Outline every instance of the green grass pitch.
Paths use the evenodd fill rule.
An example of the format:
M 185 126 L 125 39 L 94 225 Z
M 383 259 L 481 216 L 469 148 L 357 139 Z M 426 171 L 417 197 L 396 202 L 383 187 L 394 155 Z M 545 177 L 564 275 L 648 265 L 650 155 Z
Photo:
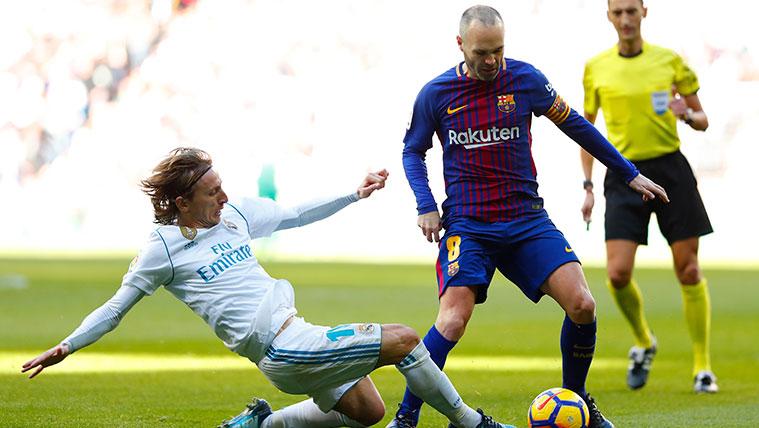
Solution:
M 0 259 L 0 427 L 193 427 L 212 426 L 240 411 L 252 395 L 266 398 L 276 409 L 304 398 L 283 394 L 270 385 L 251 363 L 229 352 L 204 323 L 164 289 L 138 303 L 115 331 L 30 381 L 19 372 L 21 364 L 61 340 L 79 324 L 82 318 L 114 293 L 128 264 L 128 260 L 41 259 L 35 260 Z M 690 344 L 681 308 L 680 294 L 672 270 L 639 269 L 636 276 L 644 294 L 649 321 L 658 336 L 660 348 L 648 385 L 641 391 L 630 392 L 625 385 L 626 354 L 632 337 L 603 284 L 604 275 L 601 269 L 585 269 L 598 306 L 599 330 L 597 350 L 588 385 L 605 414 L 619 427 L 746 427 L 759 425 L 759 270 L 707 270 L 713 305 L 712 356 L 721 391 L 712 397 L 692 393 Z M 487 303 L 478 307 L 464 338 L 452 353 L 447 373 L 470 406 L 480 407 L 503 421 L 525 427 L 528 404 L 538 392 L 560 384 L 558 337 L 563 314 L 549 298 L 534 306 L 500 275 L 496 277 Z M 347 322 L 401 322 L 424 334 L 436 316 L 437 302 L 433 266 L 263 263 L 272 276 L 290 279 L 296 290 L 296 303 L 301 315 L 314 324 L 334 325 Z M 389 409 L 381 427 L 388 422 L 403 394 L 404 378 L 392 368 L 383 368 L 372 375 Z M 426 406 L 420 427 L 443 427 L 447 421 Z

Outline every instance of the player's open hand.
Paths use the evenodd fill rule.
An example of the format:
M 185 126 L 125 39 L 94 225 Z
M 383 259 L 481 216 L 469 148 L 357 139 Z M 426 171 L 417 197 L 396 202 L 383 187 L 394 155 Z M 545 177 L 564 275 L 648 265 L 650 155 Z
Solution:
M 35 369 L 29 376 L 30 379 L 37 375 L 46 367 L 57 364 L 66 358 L 69 354 L 69 349 L 67 345 L 63 344 L 59 344 L 43 353 L 31 360 L 23 364 L 21 372 L 23 373 L 33 369 Z
M 442 229 L 440 216 L 437 210 L 417 216 L 418 218 L 417 223 L 428 242 L 440 242 L 439 233 Z
M 357 191 L 358 197 L 361 199 L 369 197 L 374 191 L 384 188 L 387 179 L 390 173 L 385 169 L 375 172 L 370 172 L 360 185 Z
M 634 190 L 642 195 L 643 201 L 649 201 L 654 199 L 657 197 L 666 203 L 669 203 L 669 199 L 664 189 L 660 186 L 643 175 L 639 173 L 628 185 Z

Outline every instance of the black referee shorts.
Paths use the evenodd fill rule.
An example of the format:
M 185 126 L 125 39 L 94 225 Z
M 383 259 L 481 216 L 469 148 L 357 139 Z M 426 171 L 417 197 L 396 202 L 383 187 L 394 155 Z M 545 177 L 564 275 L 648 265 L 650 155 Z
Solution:
M 605 225 L 605 240 L 619 239 L 630 240 L 643 245 L 647 245 L 648 235 L 648 226 L 652 212 L 656 213 L 659 229 L 670 245 L 674 242 L 711 233 L 713 230 L 697 187 L 696 179 L 688 162 L 679 150 L 672 153 L 648 160 L 633 162 L 643 175 L 665 188 L 671 202 L 667 205 L 658 199 L 644 203 L 640 194 L 631 189 L 620 175 L 608 170 L 604 182 L 604 193 L 606 200 Z

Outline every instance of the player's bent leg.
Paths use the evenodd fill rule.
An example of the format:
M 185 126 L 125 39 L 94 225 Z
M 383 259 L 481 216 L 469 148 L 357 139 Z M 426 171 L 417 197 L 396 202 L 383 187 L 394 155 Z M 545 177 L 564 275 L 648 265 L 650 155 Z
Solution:
M 440 297 L 440 304 L 435 326 L 438 331 L 445 339 L 455 342 L 459 340 L 464 334 L 468 323 L 473 313 L 475 306 L 476 292 L 474 287 L 456 286 L 446 287 L 445 293 Z
M 446 288 L 440 300 L 438 315 L 435 323 L 425 336 L 423 341 L 436 365 L 442 370 L 445 364 L 448 354 L 455 346 L 459 338 L 463 335 L 474 310 L 476 294 L 474 287 L 456 286 Z M 385 428 L 414 428 L 418 422 L 423 401 L 406 388 L 403 400 L 393 420 Z
M 384 416 L 384 406 L 370 381 L 364 378 L 376 368 L 382 344 L 382 327 L 378 324 L 346 324 L 335 327 L 319 326 L 308 323 L 301 318 L 295 318 L 286 329 L 276 336 L 266 354 L 257 364 L 261 371 L 273 385 L 284 392 L 292 394 L 306 394 L 312 398 L 272 413 L 261 428 L 301 427 L 322 428 L 346 426 L 361 427 L 376 423 Z M 356 408 L 362 405 L 369 411 L 361 412 L 360 423 L 334 409 L 347 393 L 351 398 L 351 392 L 363 398 L 351 407 L 348 399 L 344 399 L 342 410 Z
M 546 282 L 540 287 L 541 291 L 555 300 L 564 310 L 572 322 L 579 324 L 586 324 L 594 322 L 595 318 L 595 302 L 590 292 L 581 267 L 579 263 L 575 262 L 569 262 L 559 267 L 551 274 Z
M 448 378 L 432 360 L 428 351 L 424 344 L 420 342 L 418 336 L 413 330 L 403 325 L 391 324 L 382 326 L 382 344 L 378 366 L 393 363 L 404 376 L 411 391 L 432 407 L 444 415 L 456 426 L 470 428 L 479 427 L 483 420 L 482 414 L 477 412 L 465 404 Z M 399 360 L 398 356 L 405 351 L 406 355 Z M 416 345 L 412 349 L 408 347 L 416 341 Z
M 552 298 L 565 310 L 566 314 L 562 328 L 561 337 L 563 387 L 571 390 L 577 393 L 585 399 L 590 412 L 590 421 L 589 428 L 614 428 L 613 424 L 603 416 L 594 400 L 585 389 L 585 384 L 595 349 L 597 327 L 595 317 L 595 302 L 591 294 L 579 263 L 575 262 L 570 262 L 561 266 L 549 276 L 548 280 L 541 286 L 541 290 Z
M 541 290 L 555 300 L 565 310 L 566 315 L 562 326 L 560 344 L 562 352 L 562 363 L 563 387 L 571 390 L 581 395 L 585 394 L 585 384 L 595 349 L 596 336 L 595 303 L 589 290 L 579 263 L 571 262 L 561 266 L 551 274 Z
M 385 408 L 384 403 L 376 387 L 373 383 L 371 379 L 367 376 L 357 383 L 341 397 L 334 409 L 336 411 L 361 424 L 360 426 L 371 426 L 381 421 L 385 414 Z
M 400 363 L 420 342 L 419 336 L 414 329 L 402 324 L 382 324 L 382 332 L 380 352 L 377 367 L 388 365 L 395 365 Z

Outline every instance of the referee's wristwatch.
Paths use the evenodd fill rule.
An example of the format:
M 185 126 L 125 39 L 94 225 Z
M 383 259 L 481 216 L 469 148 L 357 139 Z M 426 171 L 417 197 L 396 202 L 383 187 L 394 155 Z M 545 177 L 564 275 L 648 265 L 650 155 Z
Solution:
M 683 116 L 682 120 L 687 124 L 690 125 L 694 123 L 693 116 L 694 111 L 692 108 L 688 108 Z
M 592 191 L 593 189 L 593 182 L 589 179 L 587 179 L 583 181 L 583 189 L 587 191 Z

